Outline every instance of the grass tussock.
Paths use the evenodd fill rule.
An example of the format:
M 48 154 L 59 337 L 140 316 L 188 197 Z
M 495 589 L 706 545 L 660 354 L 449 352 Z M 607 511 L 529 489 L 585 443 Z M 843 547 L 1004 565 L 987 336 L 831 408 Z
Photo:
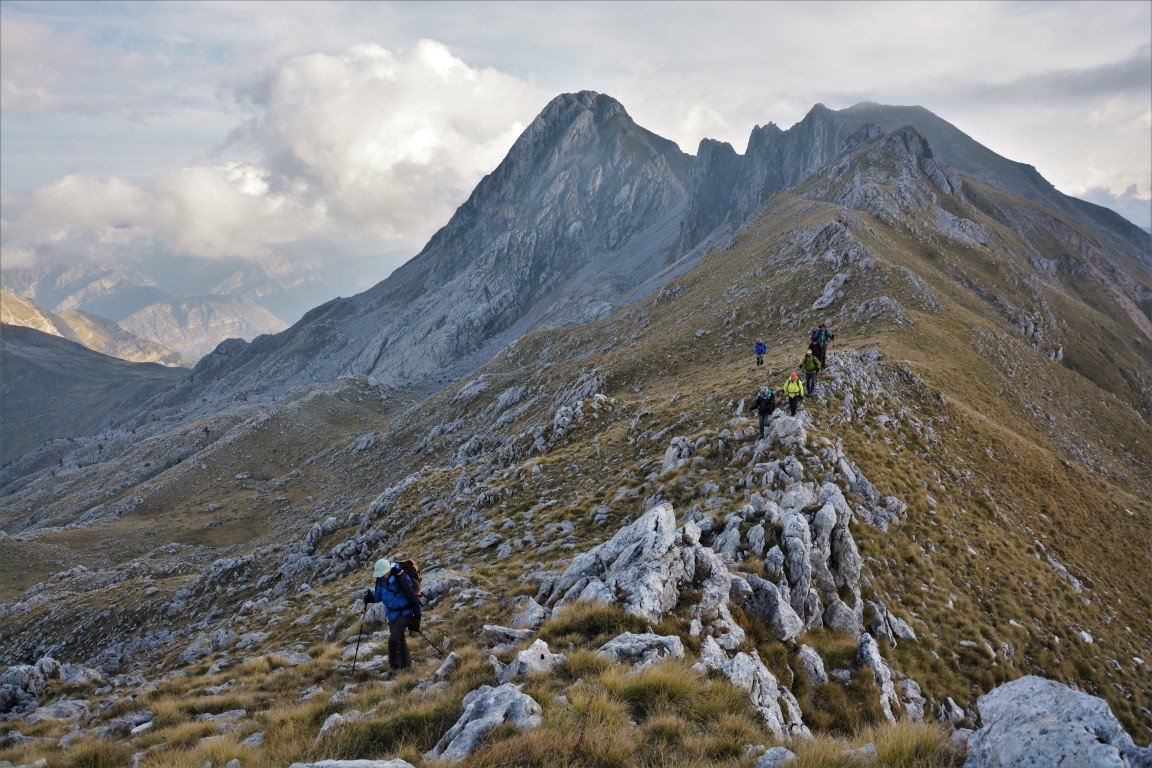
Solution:
M 582 647 L 596 647 L 624 632 L 642 633 L 648 630 L 649 624 L 645 619 L 626 613 L 620 606 L 595 603 L 577 603 L 563 609 L 546 622 L 541 628 L 539 636 L 551 645 L 572 645 Z

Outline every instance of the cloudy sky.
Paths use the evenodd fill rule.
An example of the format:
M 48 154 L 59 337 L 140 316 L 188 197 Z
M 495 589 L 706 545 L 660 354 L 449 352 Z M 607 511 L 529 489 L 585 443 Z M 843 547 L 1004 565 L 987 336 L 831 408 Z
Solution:
M 1152 2 L 868 3 L 274 3 L 0 2 L 0 235 L 4 267 L 56 259 L 146 260 L 154 255 L 258 258 L 322 239 L 358 253 L 414 252 L 501 158 L 527 123 L 559 92 L 590 89 L 612 94 L 642 124 L 693 152 L 702 136 L 727 140 L 742 152 L 752 126 L 772 121 L 787 128 L 818 101 L 837 109 L 862 101 L 924 105 L 1005 156 L 1034 165 L 1061 190 L 1114 208 L 1142 227 L 1152 221 Z

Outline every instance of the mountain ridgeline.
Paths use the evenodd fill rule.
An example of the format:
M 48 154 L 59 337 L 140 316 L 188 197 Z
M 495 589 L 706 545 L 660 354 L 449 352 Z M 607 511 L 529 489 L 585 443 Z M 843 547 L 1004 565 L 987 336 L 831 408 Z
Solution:
M 975 193 L 972 201 L 1004 220 L 1064 217 L 1070 233 L 1087 247 L 1112 254 L 1120 272 L 1109 267 L 1100 278 L 1147 312 L 1146 292 L 1126 275 L 1152 265 L 1147 235 L 1114 213 L 1059 193 L 1031 168 L 1000 157 L 925 109 L 864 104 L 837 112 L 818 105 L 800 122 L 785 132 L 772 124 L 754 129 L 744 156 L 725 143 L 703 140 L 695 157 L 637 125 L 618 102 L 602 94 L 584 92 L 556 97 L 524 132 L 504 159 L 417 256 L 371 290 L 318 307 L 286 331 L 248 343 L 225 343 L 158 406 L 180 406 L 199 401 L 210 409 L 233 398 L 275 398 L 293 386 L 332 380 L 341 375 L 365 374 L 382 384 L 432 389 L 473 369 L 527 330 L 588 322 L 653 291 L 695 265 L 706 252 L 731 234 L 774 194 L 798 185 L 858 142 L 906 125 L 918 132 L 941 162 L 1001 195 L 1029 203 L 1026 210 L 1003 210 Z M 1092 236 L 1074 232 L 1087 226 Z

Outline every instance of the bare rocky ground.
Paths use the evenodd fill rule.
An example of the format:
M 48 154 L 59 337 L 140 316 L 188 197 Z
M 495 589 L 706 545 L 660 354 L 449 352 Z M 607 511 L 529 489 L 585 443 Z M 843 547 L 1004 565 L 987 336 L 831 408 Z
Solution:
M 1081 754 L 1088 765 L 1147 765 L 1152 723 L 1148 526 L 1152 521 L 1147 336 L 1091 275 L 1092 245 L 1076 226 L 1039 242 L 1039 211 L 941 167 L 915 131 L 863 135 L 855 151 L 784 196 L 659 293 L 584 326 L 527 334 L 469 377 L 426 398 L 350 378 L 270 404 L 242 404 L 177 429 L 124 428 L 72 446 L 48 446 L 5 477 L 5 603 L 0 618 L 10 736 L 0 758 L 16 764 L 272 765 L 358 759 L 416 765 L 779 765 L 794 753 L 797 765 L 1009 765 L 1027 755 Z M 429 644 L 412 637 L 416 668 L 391 679 L 382 673 L 385 634 L 370 612 L 355 669 L 351 660 L 372 560 L 382 555 L 415 557 L 424 566 Z M 798 361 L 809 327 L 827 319 L 839 333 L 818 392 L 795 419 L 779 414 L 762 441 L 746 410 L 761 382 L 779 384 Z M 770 343 L 766 370 L 749 366 L 753 338 Z

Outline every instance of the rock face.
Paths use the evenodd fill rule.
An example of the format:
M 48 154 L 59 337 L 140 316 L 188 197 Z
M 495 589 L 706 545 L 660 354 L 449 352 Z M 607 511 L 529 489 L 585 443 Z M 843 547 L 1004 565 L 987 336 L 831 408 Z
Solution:
M 1085 768 L 1145 768 L 1152 765 L 1152 748 L 1136 746 L 1115 718 L 1106 702 L 1051 680 L 1035 676 L 1026 676 L 997 688 L 980 698 L 977 704 L 983 725 L 969 738 L 966 768 L 1006 768 L 1014 766 L 1081 766 Z
M 504 684 L 495 688 L 484 685 L 470 692 L 463 700 L 463 712 L 455 724 L 425 756 L 426 760 L 440 760 L 454 764 L 460 762 L 478 746 L 487 734 L 500 725 L 508 723 L 521 730 L 529 730 L 537 727 L 543 722 L 539 704 L 515 685 Z
M 318 307 L 285 332 L 256 344 L 219 349 L 202 365 L 205 375 L 174 397 L 186 402 L 198 400 L 207 388 L 221 392 L 238 388 L 277 395 L 289 386 L 333 379 L 342 374 L 365 374 L 384 384 L 440 379 L 446 370 L 459 374 L 484 362 L 513 338 L 534 327 L 586 322 L 609 312 L 612 300 L 667 267 L 665 247 L 677 235 L 692 159 L 671 142 L 637 126 L 618 101 L 587 90 L 555 97 L 526 129 L 503 160 L 419 254 L 370 291 Z

